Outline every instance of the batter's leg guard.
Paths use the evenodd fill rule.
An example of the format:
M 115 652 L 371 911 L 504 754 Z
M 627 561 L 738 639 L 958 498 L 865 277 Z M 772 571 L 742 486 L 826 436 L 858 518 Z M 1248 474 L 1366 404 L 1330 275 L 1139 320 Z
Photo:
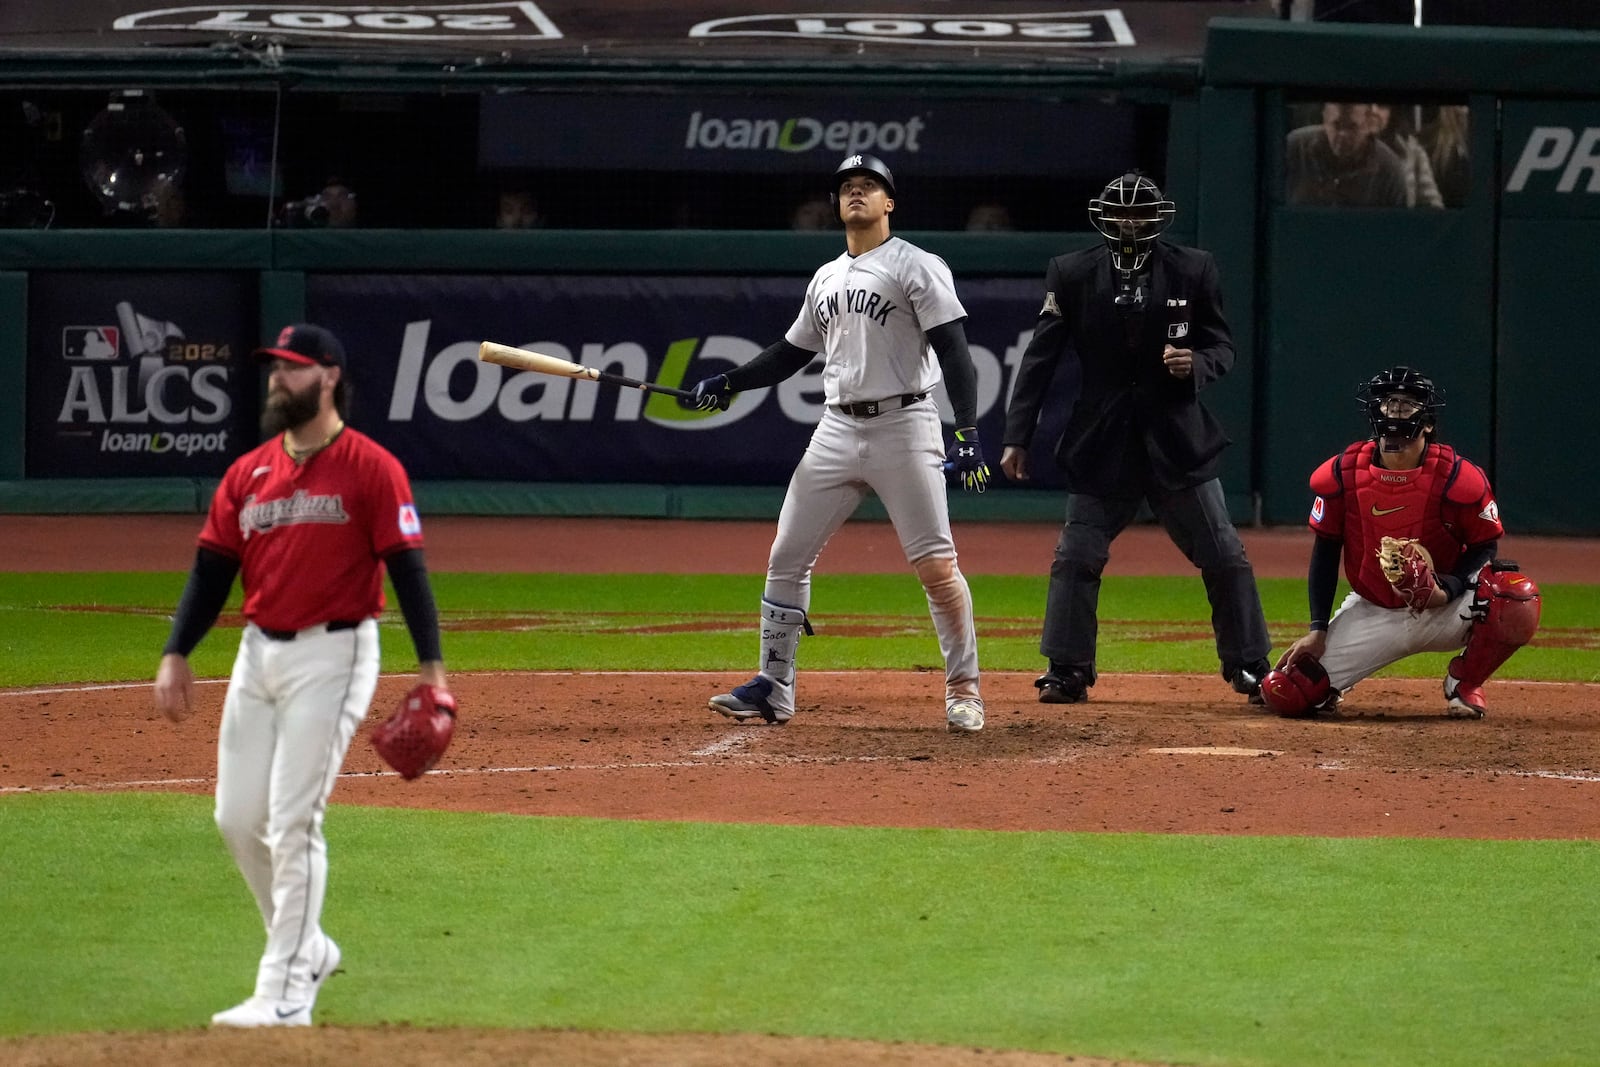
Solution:
M 769 723 L 785 723 L 792 717 L 794 708 L 795 659 L 801 634 L 806 624 L 806 614 L 803 610 L 762 599 L 761 604 L 761 666 L 756 676 L 730 693 L 712 697 L 709 703 L 712 710 L 739 721 L 759 718 Z
M 1537 585 L 1519 571 L 1514 561 L 1496 559 L 1480 571 L 1471 608 L 1474 620 L 1464 650 L 1450 661 L 1444 681 L 1447 716 L 1459 718 L 1481 718 L 1487 711 L 1482 685 L 1517 649 L 1529 642 L 1537 629 L 1541 610 L 1541 598 Z
M 1259 682 L 1259 693 L 1262 703 L 1280 716 L 1291 717 L 1311 715 L 1326 707 L 1335 696 L 1327 673 L 1316 659 L 1303 656 L 1284 668 L 1267 671 Z

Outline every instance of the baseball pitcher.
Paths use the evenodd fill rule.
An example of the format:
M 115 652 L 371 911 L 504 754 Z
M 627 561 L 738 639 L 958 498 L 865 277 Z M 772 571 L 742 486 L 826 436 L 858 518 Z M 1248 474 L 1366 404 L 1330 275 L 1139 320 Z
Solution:
M 310 1026 L 318 990 L 342 960 L 339 946 L 320 928 L 328 865 L 322 818 L 351 739 L 367 713 L 379 677 L 379 616 L 384 604 L 382 565 L 386 565 L 417 652 L 428 709 L 453 714 L 441 653 L 436 612 L 423 557 L 422 530 L 405 471 L 389 452 L 345 423 L 345 352 L 337 337 L 317 325 L 287 326 L 257 357 L 272 364 L 261 428 L 271 438 L 230 465 L 216 489 L 157 673 L 154 692 L 157 707 L 175 723 L 190 716 L 194 681 L 187 657 L 217 620 L 236 575 L 241 575 L 245 624 L 219 724 L 215 822 L 258 906 L 267 934 L 251 997 L 212 1017 L 212 1025 L 229 1027 Z

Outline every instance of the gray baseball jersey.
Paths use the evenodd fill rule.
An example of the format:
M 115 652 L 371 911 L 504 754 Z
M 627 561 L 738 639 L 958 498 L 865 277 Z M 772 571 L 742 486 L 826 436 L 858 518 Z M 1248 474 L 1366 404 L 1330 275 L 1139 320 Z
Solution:
M 927 341 L 926 330 L 965 317 L 949 268 L 940 257 L 899 238 L 895 237 L 855 258 L 846 252 L 818 269 L 809 283 L 804 304 L 785 340 L 799 348 L 824 353 L 823 384 L 826 404 L 852 403 L 931 391 L 941 378 L 938 362 Z

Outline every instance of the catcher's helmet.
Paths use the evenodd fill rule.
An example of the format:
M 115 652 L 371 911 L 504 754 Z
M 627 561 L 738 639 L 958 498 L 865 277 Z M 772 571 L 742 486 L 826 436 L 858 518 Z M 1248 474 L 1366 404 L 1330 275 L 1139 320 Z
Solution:
M 853 175 L 862 174 L 871 176 L 881 184 L 891 198 L 896 196 L 893 174 L 888 165 L 876 156 L 863 154 L 854 154 L 845 158 L 835 170 L 829 195 L 831 204 L 837 209 L 838 205 L 838 190 L 845 179 Z
M 1143 268 L 1157 237 L 1171 223 L 1176 211 L 1175 204 L 1166 198 L 1152 180 L 1138 171 L 1132 171 L 1110 182 L 1098 198 L 1090 199 L 1088 212 L 1094 227 L 1104 238 L 1116 269 L 1125 272 L 1139 271 Z
M 1363 407 L 1372 426 L 1374 438 L 1385 437 L 1410 440 L 1425 432 L 1431 433 L 1436 423 L 1437 410 L 1445 405 L 1443 393 L 1430 378 L 1418 370 L 1405 366 L 1396 366 L 1378 373 L 1358 387 L 1357 397 Z

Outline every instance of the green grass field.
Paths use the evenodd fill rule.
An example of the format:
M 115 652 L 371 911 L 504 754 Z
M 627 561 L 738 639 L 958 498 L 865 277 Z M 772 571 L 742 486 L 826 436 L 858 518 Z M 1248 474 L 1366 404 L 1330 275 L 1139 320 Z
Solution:
M 349 977 L 329 984 L 319 1003 L 319 1023 L 781 1033 L 1040 1050 L 1146 1061 L 1257 1067 L 1593 1064 L 1600 1055 L 1600 849 L 1592 842 L 1281 838 L 817 828 L 617 822 L 334 806 L 327 825 L 334 862 L 326 924 L 345 942 Z M 9 952 L 0 976 L 0 1035 L 192 1028 L 246 992 L 261 940 L 254 909 L 210 822 L 210 800 L 192 795 L 0 793 L 0 904 Z M 435 577 L 451 669 L 743 669 L 752 655 L 751 614 L 759 578 L 441 574 Z M 0 575 L 0 685 L 16 687 L 150 678 L 182 575 Z M 937 656 L 919 586 L 901 576 L 817 578 L 818 637 L 806 645 L 806 667 L 907 669 Z M 1203 595 L 1195 579 L 1108 579 L 1102 602 L 1102 671 L 1215 671 Z M 1541 641 L 1517 654 L 1504 674 L 1522 678 L 1597 682 L 1600 588 L 1547 587 Z M 1043 580 L 972 577 L 985 668 L 1034 670 Z M 1263 594 L 1279 647 L 1298 635 L 1305 608 L 1302 581 L 1264 581 Z M 237 632 L 219 628 L 194 656 L 198 674 L 225 675 Z M 385 621 L 386 670 L 407 670 L 410 648 L 397 617 Z M 887 637 L 829 636 L 854 621 L 904 623 Z M 1394 672 L 1431 676 L 1444 658 L 1417 657 Z M 697 624 L 687 633 L 631 632 L 666 622 Z

